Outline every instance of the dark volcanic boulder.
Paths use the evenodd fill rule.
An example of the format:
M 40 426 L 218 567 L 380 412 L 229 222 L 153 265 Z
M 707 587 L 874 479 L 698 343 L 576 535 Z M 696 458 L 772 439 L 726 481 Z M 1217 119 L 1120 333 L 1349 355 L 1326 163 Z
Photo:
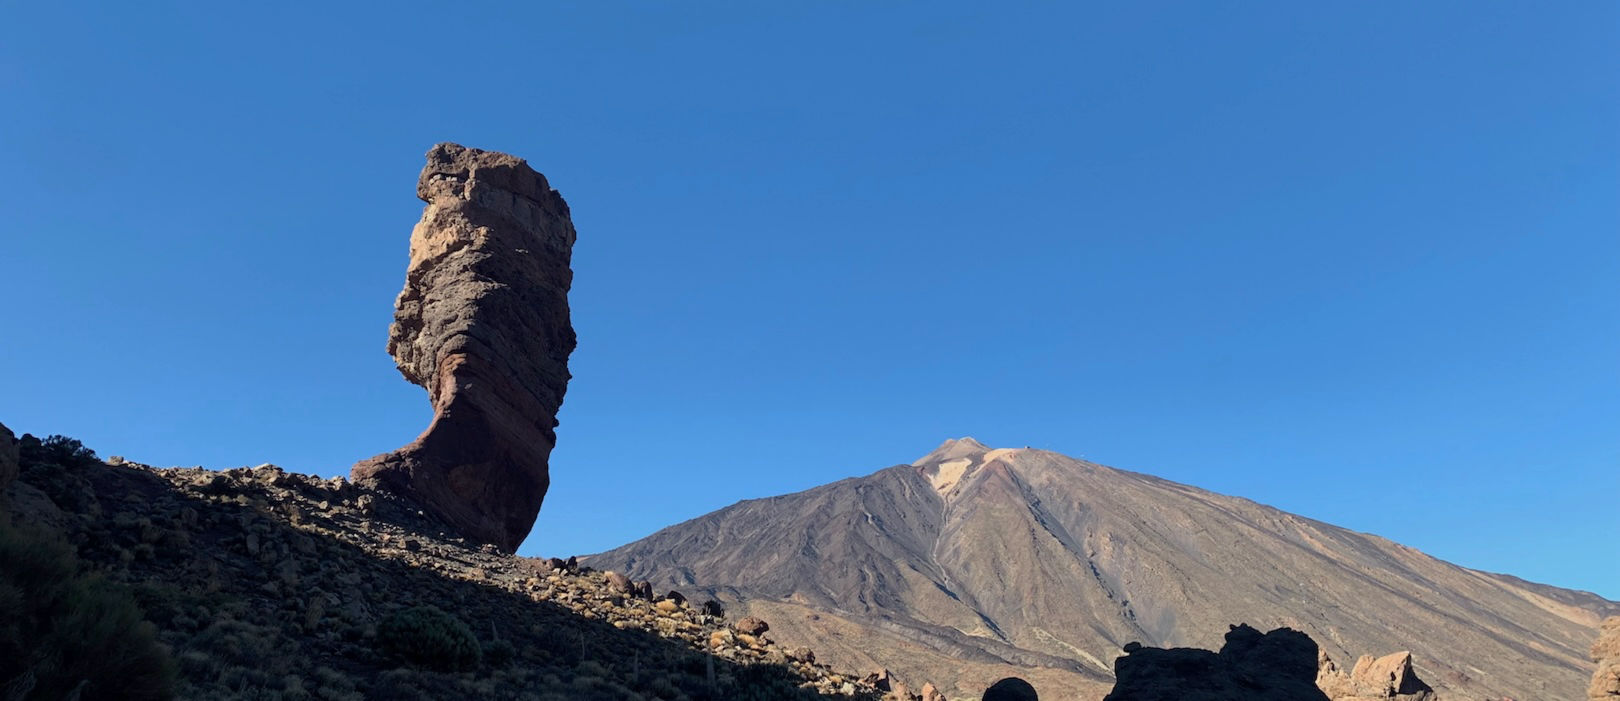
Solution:
M 1307 635 L 1288 628 L 1280 628 L 1264 634 L 1246 624 L 1232 627 L 1220 652 L 1189 648 L 1164 649 L 1139 646 L 1127 646 L 1130 651 L 1115 660 L 1116 685 L 1105 701 L 1328 701 L 1328 697 L 1316 686 L 1318 647 Z
M 465 536 L 512 552 L 529 533 L 549 485 L 548 457 L 555 444 L 556 415 L 570 377 L 566 362 L 576 343 L 567 301 L 572 275 L 569 265 L 575 233 L 565 201 L 521 158 L 446 143 L 430 149 L 416 192 L 428 204 L 412 234 L 406 283 L 397 300 L 388 348 L 405 378 L 427 389 L 436 414 L 427 430 L 404 448 L 355 464 L 352 475 L 413 499 Z
M 988 688 L 983 695 L 981 701 L 1038 701 L 1038 694 L 1031 684 L 1019 677 L 1008 677 L 998 681 Z

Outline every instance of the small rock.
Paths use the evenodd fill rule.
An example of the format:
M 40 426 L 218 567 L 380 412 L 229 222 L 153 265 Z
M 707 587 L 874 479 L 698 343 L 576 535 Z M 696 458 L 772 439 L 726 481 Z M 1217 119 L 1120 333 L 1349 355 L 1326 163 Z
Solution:
M 624 594 L 630 594 L 634 592 L 635 586 L 633 582 L 626 576 L 617 572 L 609 571 L 605 576 L 607 586 L 610 590 Z
M 764 633 L 768 631 L 770 627 L 765 621 L 756 617 L 750 616 L 739 621 L 734 625 L 735 629 L 742 633 L 756 636 Z

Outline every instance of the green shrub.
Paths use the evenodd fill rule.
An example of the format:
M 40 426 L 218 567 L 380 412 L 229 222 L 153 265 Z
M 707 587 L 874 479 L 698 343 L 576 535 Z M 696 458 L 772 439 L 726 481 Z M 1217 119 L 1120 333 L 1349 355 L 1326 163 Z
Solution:
M 144 619 L 130 593 L 97 577 L 81 572 L 71 547 L 47 534 L 12 527 L 0 519 L 0 688 L 14 682 L 24 687 L 31 675 L 33 684 L 29 699 L 61 699 L 78 690 L 81 701 L 104 699 L 165 699 L 173 697 L 174 666 L 166 649 L 157 643 L 155 627 Z
M 475 668 L 481 661 L 481 649 L 478 641 L 467 626 L 459 619 L 433 606 L 418 606 L 395 613 L 383 621 L 377 628 L 377 643 L 384 652 L 413 665 L 441 671 L 462 671 Z
M 490 666 L 497 669 L 508 666 L 515 658 L 518 651 L 512 642 L 502 639 L 496 639 L 485 645 L 483 650 L 484 660 Z
M 71 468 L 97 463 L 99 459 L 96 453 L 82 444 L 79 440 L 60 435 L 51 435 L 42 440 L 30 434 L 24 434 L 19 443 L 20 462 L 25 465 L 32 464 L 50 464 Z

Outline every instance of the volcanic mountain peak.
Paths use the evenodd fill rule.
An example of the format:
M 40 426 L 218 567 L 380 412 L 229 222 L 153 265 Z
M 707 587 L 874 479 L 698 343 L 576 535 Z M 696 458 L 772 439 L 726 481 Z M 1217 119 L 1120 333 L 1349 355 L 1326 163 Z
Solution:
M 849 667 L 887 668 L 904 678 L 952 683 L 961 694 L 981 688 L 1012 670 L 1059 695 L 1105 690 L 1121 647 L 1132 642 L 1161 647 L 1210 646 L 1209 633 L 1235 621 L 1304 631 L 1336 659 L 1411 649 L 1424 679 L 1463 694 L 1570 700 L 1587 675 L 1585 649 L 1601 616 L 1620 613 L 1620 606 L 1588 593 L 1563 590 L 1461 568 L 1381 538 L 1336 527 L 1253 502 L 1041 450 L 992 448 L 960 437 L 916 461 L 789 495 L 740 503 L 592 558 L 592 566 L 617 569 L 664 586 L 696 588 L 769 621 L 782 640 L 808 645 Z
M 989 447 L 971 437 L 966 436 L 956 439 L 947 439 L 937 448 L 912 463 L 913 466 L 920 466 L 947 461 L 966 458 L 970 459 L 990 451 Z

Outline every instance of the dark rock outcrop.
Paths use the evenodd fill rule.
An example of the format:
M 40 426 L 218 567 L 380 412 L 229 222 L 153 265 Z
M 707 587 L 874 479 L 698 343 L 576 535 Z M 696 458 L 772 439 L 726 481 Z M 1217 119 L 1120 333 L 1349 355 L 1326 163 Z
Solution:
M 1316 685 L 1318 646 L 1306 634 L 1287 628 L 1280 628 L 1264 634 L 1246 625 L 1231 626 L 1219 653 L 1191 648 L 1166 649 L 1138 646 L 1115 660 L 1116 685 L 1105 701 L 1330 701 Z
M 1008 677 L 998 681 L 988 688 L 982 696 L 982 701 L 1038 701 L 1038 694 L 1032 685 L 1023 679 L 1016 677 Z
M 1591 700 L 1615 701 L 1620 698 L 1620 615 L 1605 619 L 1601 626 L 1599 638 L 1591 648 L 1591 657 L 1598 667 L 1588 688 L 1587 695 Z
M 432 423 L 415 441 L 395 451 L 355 464 L 352 477 L 408 497 L 467 537 L 513 552 L 530 531 L 549 485 L 549 455 L 555 444 L 556 417 L 570 377 L 566 362 L 576 343 L 566 302 L 572 274 L 569 265 L 575 234 L 565 200 L 521 158 L 445 143 L 430 150 L 418 184 L 418 196 L 428 204 L 412 234 L 407 281 L 399 297 L 387 347 L 406 379 L 427 389 L 435 411 Z
M 4 424 L 0 424 L 0 493 L 15 480 L 19 473 L 19 446 L 16 437 Z

